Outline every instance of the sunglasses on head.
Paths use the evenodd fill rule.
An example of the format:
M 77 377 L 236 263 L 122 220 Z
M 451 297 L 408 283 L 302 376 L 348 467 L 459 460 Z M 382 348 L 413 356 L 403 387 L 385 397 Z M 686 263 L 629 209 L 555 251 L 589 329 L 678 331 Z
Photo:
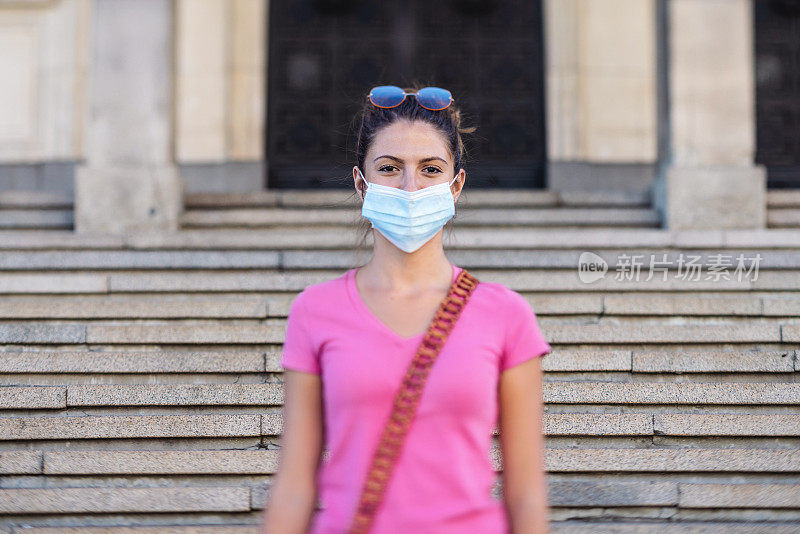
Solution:
M 405 99 L 407 95 L 414 95 L 419 105 L 427 109 L 437 111 L 447 108 L 454 100 L 449 90 L 437 87 L 427 87 L 420 89 L 416 92 L 406 92 L 400 87 L 391 85 L 373 87 L 368 97 L 372 104 L 378 107 L 385 108 L 392 108 L 400 105 Z

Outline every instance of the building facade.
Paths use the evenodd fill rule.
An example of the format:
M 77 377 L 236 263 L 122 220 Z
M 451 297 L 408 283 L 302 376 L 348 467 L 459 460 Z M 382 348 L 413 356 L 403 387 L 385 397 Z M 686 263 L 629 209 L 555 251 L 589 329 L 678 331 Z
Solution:
M 123 232 L 127 229 L 176 229 L 185 191 L 254 191 L 279 188 L 349 187 L 347 142 L 352 114 L 370 86 L 419 79 L 452 88 L 478 127 L 468 179 L 474 187 L 508 187 L 555 190 L 631 190 L 647 192 L 667 229 L 765 228 L 767 189 L 800 186 L 800 73 L 800 9 L 793 0 L 593 0 L 403 2 L 224 0 L 0 0 L 0 190 L 62 190 L 74 195 L 75 231 Z

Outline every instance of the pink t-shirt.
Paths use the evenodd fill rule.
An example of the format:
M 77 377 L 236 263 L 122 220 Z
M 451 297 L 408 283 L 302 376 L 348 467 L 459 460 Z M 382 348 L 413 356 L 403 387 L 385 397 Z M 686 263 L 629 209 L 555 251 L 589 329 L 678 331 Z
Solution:
M 492 431 L 498 424 L 498 379 L 501 371 L 552 351 L 543 337 L 530 304 L 521 295 L 499 283 L 481 282 L 472 294 L 430 372 L 415 415 L 373 525 L 372 534 L 407 532 L 439 534 L 478 532 L 485 534 L 508 533 L 509 524 L 503 502 L 490 494 L 496 477 L 490 458 Z M 406 338 L 398 335 L 372 313 L 361 298 L 355 282 L 355 268 L 334 279 L 309 286 L 294 299 L 289 314 L 281 364 L 286 369 L 322 374 L 325 446 L 331 453 L 317 472 L 317 486 L 322 508 L 315 513 L 310 534 L 343 534 L 352 521 L 371 460 L 403 378 L 425 334 Z M 462 269 L 453 264 L 453 281 Z

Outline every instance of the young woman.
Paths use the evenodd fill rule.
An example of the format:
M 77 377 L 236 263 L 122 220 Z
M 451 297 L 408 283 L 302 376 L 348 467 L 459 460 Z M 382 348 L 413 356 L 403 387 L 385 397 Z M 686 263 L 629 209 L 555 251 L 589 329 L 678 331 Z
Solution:
M 384 86 L 374 88 L 362 111 L 353 178 L 362 203 L 362 215 L 372 223 L 374 243 L 372 260 L 331 280 L 308 287 L 296 297 L 290 308 L 282 360 L 285 397 L 280 466 L 271 488 L 263 528 L 268 534 L 344 534 L 352 523 L 371 461 L 401 382 L 435 314 L 462 268 L 450 263 L 442 250 L 442 227 L 454 214 L 454 205 L 465 183 L 459 113 L 449 92 L 438 88 L 406 89 Z M 534 311 L 523 297 L 506 286 L 481 280 L 470 296 L 432 368 L 370 532 L 376 534 L 546 533 L 549 525 L 544 455 L 541 357 L 552 350 L 541 334 Z M 492 430 L 499 423 L 501 434 L 503 501 L 491 495 L 495 477 L 490 458 Z M 327 445 L 331 456 L 320 464 L 323 444 Z M 323 509 L 315 509 L 318 497 Z

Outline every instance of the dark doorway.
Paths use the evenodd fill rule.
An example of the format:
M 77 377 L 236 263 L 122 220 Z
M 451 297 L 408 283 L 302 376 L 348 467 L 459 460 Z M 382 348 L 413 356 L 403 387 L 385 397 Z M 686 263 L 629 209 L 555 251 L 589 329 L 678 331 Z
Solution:
M 766 166 L 768 173 L 767 185 L 771 188 L 800 188 L 800 0 L 755 0 L 756 98 L 757 139 L 756 162 Z
M 370 88 L 376 85 L 407 85 L 417 82 L 448 88 L 463 111 L 463 125 L 478 127 L 475 133 L 465 135 L 469 186 L 543 188 L 546 157 L 544 131 L 542 16 L 540 0 L 413 0 L 401 1 L 343 0 L 283 0 L 270 2 L 267 87 L 267 188 L 329 188 L 352 187 L 353 119 Z

